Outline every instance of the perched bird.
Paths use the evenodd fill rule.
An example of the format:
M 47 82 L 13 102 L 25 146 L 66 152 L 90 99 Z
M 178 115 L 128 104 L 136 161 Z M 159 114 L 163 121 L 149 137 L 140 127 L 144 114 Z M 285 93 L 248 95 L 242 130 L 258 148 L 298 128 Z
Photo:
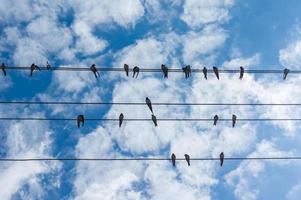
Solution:
M 147 96 L 145 101 L 151 112 L 153 113 L 151 100 L 150 100 Z
M 136 79 L 138 77 L 139 73 L 140 70 L 138 66 L 135 66 L 133 69 L 133 79 L 135 77 Z M 136 77 L 135 76 L 136 74 Z
M 46 65 L 46 69 L 49 70 L 51 69 L 51 66 L 47 60 Z
M 121 113 L 119 117 L 119 127 L 121 127 L 124 117 L 123 113 Z
M 176 157 L 174 153 L 172 153 L 171 158 L 173 166 L 175 167 Z
M 4 63 L 2 63 L 1 68 L 3 72 L 3 75 L 6 76 L 6 67 Z
M 156 116 L 152 114 L 152 120 L 155 126 L 157 126 L 157 120 Z
M 33 75 L 33 71 L 36 70 L 37 70 L 41 71 L 40 67 L 39 67 L 33 63 L 30 67 L 31 73 L 30 71 L 30 76 L 32 76 Z
M 81 123 L 83 127 L 84 125 L 84 115 L 78 115 L 77 120 L 77 125 L 79 129 L 80 125 Z
M 286 68 L 285 68 L 283 72 L 283 80 L 286 80 L 288 74 L 290 70 Z
M 97 69 L 95 64 L 92 64 L 90 68 L 92 72 L 93 72 L 96 79 L 99 77 L 99 73 Z
M 240 74 L 239 79 L 242 80 L 244 73 L 244 69 L 241 65 L 240 68 Z
M 124 64 L 124 69 L 126 73 L 126 76 L 129 76 L 129 66 L 126 64 Z
M 163 63 L 161 66 L 162 73 L 163 71 L 164 78 L 168 78 L 168 67 L 166 67 Z
M 220 166 L 222 167 L 223 166 L 224 158 L 224 153 L 222 151 L 220 154 Z
M 218 80 L 219 80 L 219 72 L 217 67 L 213 67 L 213 69 L 214 73 Z
M 206 67 L 204 67 L 203 70 L 204 77 L 207 81 L 207 71 L 208 71 Z
M 232 127 L 235 127 L 237 116 L 233 114 L 232 117 Z
M 188 154 L 184 154 L 185 159 L 187 162 L 188 166 L 190 166 L 190 156 Z
M 214 119 L 214 121 L 213 125 L 215 126 L 216 125 L 219 118 L 218 119 L 218 115 L 215 115 L 213 119 Z
M 189 78 L 191 75 L 191 67 L 192 66 L 188 65 L 183 68 L 182 69 L 185 75 L 185 78 Z

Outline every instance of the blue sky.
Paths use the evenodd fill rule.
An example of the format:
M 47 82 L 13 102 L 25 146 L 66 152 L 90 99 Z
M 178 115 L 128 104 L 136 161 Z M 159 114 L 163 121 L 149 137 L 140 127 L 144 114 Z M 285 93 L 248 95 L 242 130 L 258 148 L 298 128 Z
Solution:
M 174 69 L 189 64 L 194 68 L 217 66 L 227 69 L 238 69 L 242 65 L 247 69 L 299 69 L 301 62 L 301 32 L 300 17 L 301 2 L 296 0 L 287 1 L 255 0 L 173 0 L 129 0 L 49 1 L 27 0 L 0 0 L 0 60 L 10 66 L 29 66 L 32 62 L 44 67 L 47 60 L 55 67 L 89 67 L 93 62 L 99 67 L 123 67 L 123 63 L 144 68 L 160 68 L 162 63 Z M 296 200 L 301 196 L 300 161 L 228 161 L 222 169 L 217 162 L 192 162 L 190 168 L 183 162 L 179 162 L 175 170 L 169 162 L 60 162 L 0 163 L 0 199 L 77 199 L 133 200 L 140 199 L 201 199 L 205 200 L 232 199 L 246 200 L 265 199 L 279 199 Z M 180 158 L 186 153 L 194 157 L 217 157 L 222 150 L 228 156 L 300 156 L 300 124 L 293 122 L 269 123 L 241 122 L 233 129 L 229 124 L 221 122 L 214 128 L 211 123 L 161 122 L 156 128 L 149 122 L 127 122 L 120 128 L 113 122 L 87 122 L 83 128 L 77 129 L 75 122 L 1 122 L 0 157 L 22 158 L 31 157 L 79 157 L 102 158 L 147 156 L 154 157 L 169 157 L 173 151 Z M 239 80 L 237 75 L 223 74 L 218 82 L 210 73 L 207 81 L 199 74 L 192 74 L 191 79 L 184 79 L 182 74 L 170 74 L 169 79 L 164 80 L 161 74 L 140 73 L 138 79 L 127 78 L 123 73 L 101 73 L 101 78 L 96 80 L 91 72 L 36 72 L 30 79 L 29 72 L 8 71 L 8 77 L 2 77 L 1 100 L 144 102 L 146 95 L 154 102 L 176 102 L 273 103 L 301 103 L 299 84 L 301 76 L 290 74 L 285 82 L 280 74 L 254 75 L 245 73 L 244 80 Z M 89 117 L 99 117 L 117 118 L 121 112 L 128 118 L 149 118 L 150 113 L 146 106 L 101 106 L 81 105 L 75 106 L 43 105 L 0 105 L 0 117 L 76 117 L 79 113 Z M 240 118 L 300 118 L 300 107 L 291 107 L 207 106 L 179 107 L 155 106 L 154 111 L 158 118 L 208 118 L 217 114 L 223 118 L 228 118 L 234 113 Z

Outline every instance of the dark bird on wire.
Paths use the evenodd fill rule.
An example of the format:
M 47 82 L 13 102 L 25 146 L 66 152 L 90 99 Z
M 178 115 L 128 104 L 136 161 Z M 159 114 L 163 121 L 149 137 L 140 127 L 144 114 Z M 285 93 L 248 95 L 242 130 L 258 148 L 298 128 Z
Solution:
M 33 74 L 33 71 L 36 70 L 37 70 L 41 71 L 40 67 L 36 65 L 33 63 L 30 68 L 31 72 L 30 70 L 30 76 L 34 75 Z
M 204 77 L 207 81 L 207 73 L 208 71 L 206 67 L 204 67 L 203 70 Z
M 96 79 L 99 77 L 99 73 L 97 69 L 95 64 L 92 64 L 90 68 L 94 75 Z
M 215 115 L 213 119 L 214 119 L 214 122 L 213 124 L 215 127 L 219 118 L 218 115 Z
M 217 67 L 213 67 L 213 69 L 214 73 L 218 80 L 219 80 L 219 72 Z
M 235 127 L 236 122 L 237 118 L 237 116 L 233 114 L 232 117 L 232 127 Z
M 176 159 L 176 157 L 174 153 L 172 153 L 171 158 L 173 166 L 175 167 Z
M 2 63 L 1 68 L 3 72 L 3 75 L 6 76 L 6 67 L 4 63 Z
M 244 69 L 241 65 L 240 67 L 240 74 L 239 79 L 242 80 L 243 78 L 244 73 Z
M 84 126 L 84 115 L 78 115 L 77 119 L 77 123 L 78 129 L 82 123 L 82 126 Z
M 152 114 L 152 120 L 155 126 L 157 126 L 157 120 L 156 116 Z
M 126 64 L 124 64 L 124 71 L 126 72 L 126 76 L 129 76 L 129 66 Z
M 185 159 L 187 162 L 188 166 L 190 166 L 190 156 L 188 154 L 184 154 Z
M 46 65 L 46 69 L 49 70 L 51 69 L 51 66 L 49 62 L 47 60 Z
M 161 66 L 162 73 L 163 71 L 164 78 L 168 78 L 168 67 L 166 67 L 163 63 Z
M 151 100 L 150 100 L 147 96 L 145 101 L 151 112 L 153 113 Z
M 220 166 L 222 167 L 223 166 L 224 158 L 224 153 L 222 151 L 220 154 Z
M 124 117 L 123 113 L 121 113 L 119 117 L 119 127 L 121 127 Z
M 135 77 L 136 79 L 138 77 L 139 73 L 140 70 L 138 66 L 135 66 L 133 69 L 133 79 Z M 136 77 L 135 76 L 136 74 Z
M 191 75 L 191 67 L 192 66 L 188 65 L 183 68 L 182 69 L 185 75 L 185 78 L 189 78 Z
M 286 68 L 285 68 L 283 72 L 283 80 L 286 80 L 288 74 L 290 70 Z

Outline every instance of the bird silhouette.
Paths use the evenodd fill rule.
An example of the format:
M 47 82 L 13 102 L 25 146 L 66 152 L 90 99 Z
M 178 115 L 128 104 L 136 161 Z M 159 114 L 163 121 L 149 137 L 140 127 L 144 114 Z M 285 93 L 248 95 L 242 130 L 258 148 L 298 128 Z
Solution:
M 185 159 L 187 162 L 188 166 L 190 166 L 190 156 L 188 154 L 184 154 Z
M 214 122 L 213 124 L 215 127 L 219 118 L 218 115 L 215 115 L 213 119 L 214 119 Z
M 84 117 L 84 115 L 78 115 L 77 119 L 77 123 L 78 129 L 82 123 L 82 126 L 84 126 L 84 120 L 85 122 Z
M 244 73 L 244 69 L 241 65 L 240 67 L 240 74 L 239 79 L 242 80 L 243 78 Z
M 135 66 L 133 69 L 133 79 L 135 77 L 136 79 L 138 77 L 139 73 L 140 70 L 138 66 Z M 135 76 L 136 74 L 136 77 Z
M 151 100 L 150 100 L 147 96 L 145 101 L 151 112 L 153 113 Z
M 217 67 L 213 67 L 213 69 L 214 73 L 218 80 L 219 80 L 219 72 Z
M 155 126 L 157 126 L 157 120 L 156 116 L 152 114 L 152 120 Z
M 39 67 L 33 63 L 30 67 L 31 72 L 30 70 L 30 76 L 34 75 L 33 74 L 33 71 L 36 70 L 37 70 L 41 71 L 40 67 Z
M 222 151 L 220 154 L 220 166 L 222 167 L 223 166 L 224 158 L 224 153 Z
M 176 157 L 174 153 L 172 153 L 171 158 L 173 166 L 175 167 L 176 161 Z
M 204 77 L 207 81 L 207 73 L 208 71 L 206 67 L 204 67 L 203 70 Z
M 49 70 L 51 69 L 51 66 L 49 62 L 47 60 L 46 65 L 46 69 Z
M 235 127 L 236 122 L 237 118 L 237 116 L 233 114 L 232 117 L 232 127 Z
M 182 69 L 185 75 L 185 78 L 189 78 L 191 75 L 191 67 L 192 66 L 188 65 L 183 68 Z
M 1 68 L 3 72 L 3 75 L 6 76 L 6 67 L 4 63 L 2 63 Z
M 166 67 L 163 63 L 161 66 L 162 73 L 163 71 L 164 78 L 168 78 L 168 67 Z
M 92 64 L 90 68 L 92 72 L 93 72 L 96 79 L 99 77 L 99 73 L 97 69 L 95 64 Z
M 124 116 L 122 112 L 119 117 L 119 126 L 120 128 L 124 119 Z
M 290 71 L 289 69 L 285 68 L 283 72 L 283 80 L 286 80 L 287 76 Z
M 124 71 L 126 72 L 126 76 L 129 76 L 129 66 L 126 64 L 124 64 Z

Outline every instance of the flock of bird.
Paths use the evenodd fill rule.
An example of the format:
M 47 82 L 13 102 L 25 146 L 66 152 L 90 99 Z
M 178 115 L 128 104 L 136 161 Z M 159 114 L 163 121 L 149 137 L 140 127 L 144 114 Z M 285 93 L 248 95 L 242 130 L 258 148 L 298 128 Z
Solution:
M 222 151 L 219 156 L 220 161 L 220 165 L 222 168 L 224 161 L 224 154 Z M 172 165 L 175 167 L 176 165 L 176 156 L 173 152 L 171 156 Z M 185 159 L 188 165 L 189 167 L 190 165 L 190 156 L 188 154 L 184 154 Z

